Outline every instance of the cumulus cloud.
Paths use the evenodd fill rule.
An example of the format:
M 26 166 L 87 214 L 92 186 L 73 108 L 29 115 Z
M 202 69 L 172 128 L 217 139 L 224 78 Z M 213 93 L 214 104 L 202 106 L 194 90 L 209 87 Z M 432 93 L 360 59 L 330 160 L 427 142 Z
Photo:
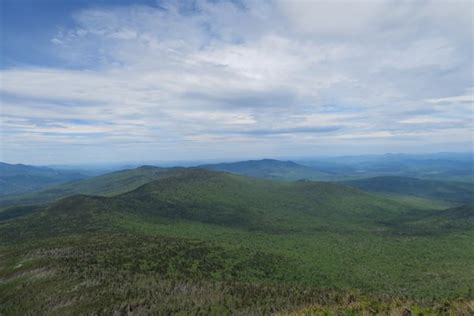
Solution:
M 182 155 L 192 155 L 196 158 L 267 155 L 311 155 L 319 146 L 330 152 L 340 152 L 346 141 L 359 142 L 365 150 L 378 151 L 381 138 L 396 151 L 409 150 L 412 142 L 419 142 L 434 150 L 454 136 L 462 149 L 472 145 L 472 97 L 473 93 L 472 2 L 312 1 L 197 1 L 191 8 L 188 3 L 166 2 L 156 6 L 112 6 L 80 10 L 74 14 L 75 27 L 60 29 L 46 45 L 54 45 L 59 61 L 56 67 L 39 65 L 8 68 L 1 71 L 3 155 L 8 159 L 18 159 L 31 145 L 40 152 L 48 150 L 64 151 L 63 159 L 70 161 L 80 146 L 98 146 L 90 150 L 91 155 L 107 148 L 110 155 L 116 155 L 127 146 L 152 158 L 177 159 Z M 124 154 L 119 158 L 134 159 L 138 156 Z

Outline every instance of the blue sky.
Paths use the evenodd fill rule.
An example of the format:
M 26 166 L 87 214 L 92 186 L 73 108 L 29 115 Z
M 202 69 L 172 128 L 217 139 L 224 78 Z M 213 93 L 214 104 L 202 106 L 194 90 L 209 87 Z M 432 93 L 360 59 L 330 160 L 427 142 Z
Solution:
M 0 77 L 1 124 L 0 160 L 36 164 L 152 160 L 227 159 L 405 152 L 473 151 L 473 4 L 469 1 L 272 1 L 130 1 L 2 0 Z

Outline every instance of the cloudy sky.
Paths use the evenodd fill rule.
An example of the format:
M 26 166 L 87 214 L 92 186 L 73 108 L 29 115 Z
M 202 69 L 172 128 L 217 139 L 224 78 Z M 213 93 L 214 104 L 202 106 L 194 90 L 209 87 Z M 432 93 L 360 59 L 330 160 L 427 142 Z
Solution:
M 0 161 L 35 163 L 62 163 L 151 160 L 180 160 L 310 156 L 397 152 L 473 151 L 473 3 L 469 1 L 274 1 L 235 1 L 15 0 L 2 0 L 0 83 L 1 119 Z

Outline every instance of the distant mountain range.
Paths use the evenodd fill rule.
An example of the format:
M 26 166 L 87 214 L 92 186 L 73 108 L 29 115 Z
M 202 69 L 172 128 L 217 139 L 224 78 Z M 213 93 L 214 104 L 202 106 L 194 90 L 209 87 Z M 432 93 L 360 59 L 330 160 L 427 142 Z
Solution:
M 338 175 L 348 178 L 357 178 L 381 176 L 387 176 L 387 175 L 439 180 L 447 180 L 465 182 L 474 182 L 474 158 L 473 153 L 436 153 L 432 154 L 422 154 L 418 155 L 402 154 L 369 155 L 361 156 L 347 156 L 300 160 L 295 162 L 315 168 L 323 172 L 332 172 Z
M 282 180 L 298 180 L 302 179 L 315 180 L 326 180 L 333 179 L 334 175 L 329 172 L 323 172 L 319 171 L 314 167 L 310 167 L 298 164 L 292 161 L 283 161 L 271 159 L 264 159 L 260 160 L 253 160 L 236 162 L 201 165 L 198 167 L 210 170 L 224 171 L 248 176 Z
M 0 196 L 0 208 L 5 206 L 20 205 L 45 204 L 59 199 L 60 198 L 78 194 L 86 194 L 106 196 L 114 195 L 130 191 L 137 188 L 142 185 L 154 180 L 167 176 L 168 173 L 173 171 L 174 167 L 169 169 L 150 166 L 143 166 L 138 168 L 122 170 L 98 176 L 71 182 L 59 184 L 34 192 L 19 194 Z
M 474 192 L 474 183 L 449 181 L 419 179 L 399 176 L 382 176 L 367 178 L 363 178 L 352 176 L 345 177 L 341 170 L 333 166 L 332 171 L 324 172 L 290 161 L 282 161 L 269 159 L 202 165 L 198 168 L 216 171 L 223 171 L 258 178 L 288 181 L 306 180 L 317 181 L 341 181 L 346 184 L 372 193 L 425 198 L 435 201 L 443 201 L 457 203 L 465 203 L 473 200 Z M 33 181 L 40 172 L 50 175 L 50 179 L 56 174 L 55 182 L 42 182 L 37 184 L 35 190 L 31 184 L 29 193 L 7 194 L 0 196 L 0 208 L 16 205 L 27 205 L 48 203 L 63 197 L 79 194 L 90 194 L 104 196 L 110 196 L 130 191 L 151 181 L 174 175 L 176 171 L 187 169 L 182 167 L 168 168 L 163 168 L 151 166 L 143 166 L 138 168 L 122 170 L 84 179 L 82 175 L 74 172 L 64 172 L 46 168 L 23 166 L 17 168 L 22 169 L 24 179 L 29 179 Z M 3 179 L 10 179 L 7 172 Z M 321 163 L 323 170 L 326 164 Z
M 9 164 L 0 162 L 0 195 L 15 194 L 34 191 L 52 184 L 62 183 L 74 180 L 83 179 L 87 176 L 77 171 L 61 171 L 45 167 L 38 167 L 20 164 Z
M 344 181 L 345 184 L 365 191 L 379 193 L 405 195 L 454 202 L 470 202 L 474 201 L 474 183 L 467 183 L 450 181 L 430 180 L 396 176 L 378 176 L 380 177 L 367 178 L 355 180 Z

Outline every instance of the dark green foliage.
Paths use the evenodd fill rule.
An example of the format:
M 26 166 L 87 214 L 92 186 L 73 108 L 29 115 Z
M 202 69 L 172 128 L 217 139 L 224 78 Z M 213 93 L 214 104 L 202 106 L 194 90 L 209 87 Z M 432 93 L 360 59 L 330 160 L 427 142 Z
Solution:
M 398 234 L 421 235 L 436 235 L 442 233 L 463 232 L 468 233 L 474 231 L 474 204 L 471 203 L 457 207 L 444 210 L 422 211 L 419 210 L 408 213 L 401 214 L 384 222 L 388 226 L 392 228 L 394 233 Z
M 212 172 L 200 169 L 189 169 L 175 176 L 152 182 L 128 193 L 118 196 L 107 203 L 118 203 L 118 209 L 132 213 L 140 212 L 172 219 L 176 218 L 255 230 L 280 231 L 305 230 L 310 223 L 310 231 L 315 227 L 314 222 L 315 218 L 320 218 L 325 223 L 338 220 L 344 229 L 344 222 L 340 221 L 341 217 L 348 218 L 360 218 L 362 214 L 372 215 L 379 212 L 399 212 L 403 206 L 342 185 L 304 181 L 292 183 L 283 183 L 250 178 L 218 172 Z
M 23 216 L 34 212 L 41 209 L 41 207 L 37 206 L 16 206 L 18 207 L 13 207 L 5 209 L 3 212 L 0 212 L 0 221 L 4 221 L 10 219 Z

